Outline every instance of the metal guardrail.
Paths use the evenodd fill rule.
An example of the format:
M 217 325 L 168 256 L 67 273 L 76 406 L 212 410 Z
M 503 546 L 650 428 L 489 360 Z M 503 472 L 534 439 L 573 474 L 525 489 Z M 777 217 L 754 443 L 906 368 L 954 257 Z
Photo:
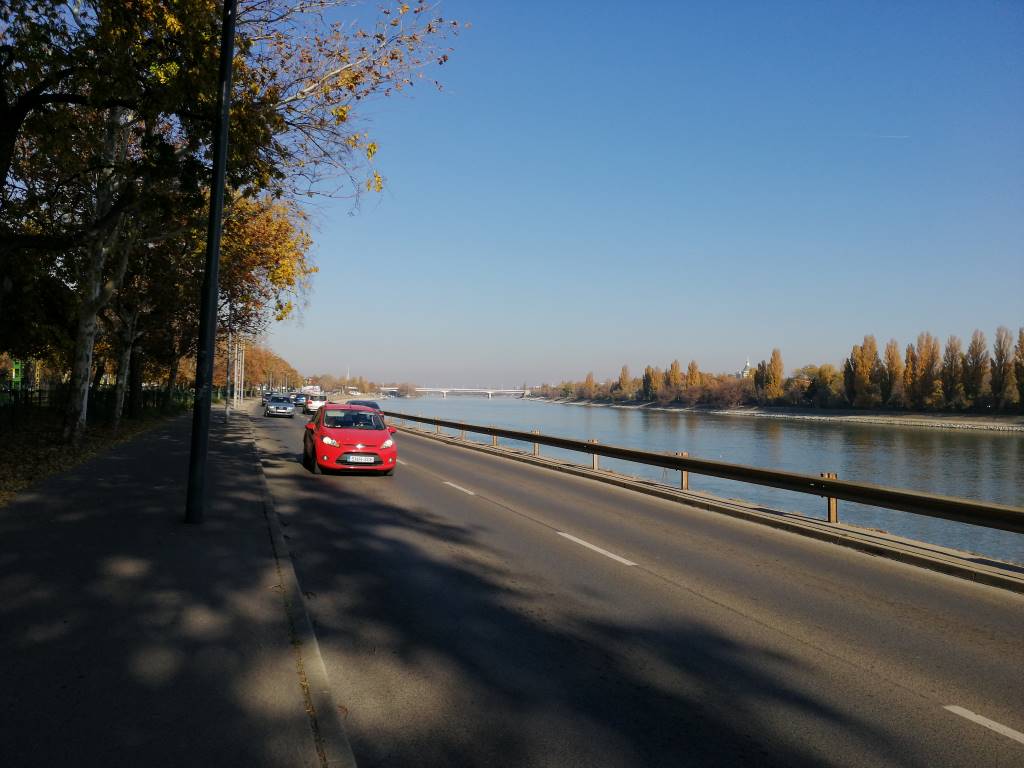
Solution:
M 1024 533 L 1024 508 L 857 482 L 839 480 L 834 473 L 824 473 L 820 477 L 804 474 L 694 458 L 683 454 L 661 453 L 503 428 L 470 424 L 388 411 L 383 411 L 386 417 L 432 425 L 438 434 L 443 429 L 459 430 L 463 440 L 466 433 L 491 435 L 493 447 L 498 447 L 498 438 L 534 443 L 533 455 L 539 455 L 539 446 L 544 445 L 593 455 L 593 469 L 599 469 L 597 457 L 602 456 L 675 470 L 683 473 L 683 489 L 688 487 L 687 472 L 824 497 L 828 499 L 828 518 L 830 522 L 838 522 L 837 499 L 1017 533 Z

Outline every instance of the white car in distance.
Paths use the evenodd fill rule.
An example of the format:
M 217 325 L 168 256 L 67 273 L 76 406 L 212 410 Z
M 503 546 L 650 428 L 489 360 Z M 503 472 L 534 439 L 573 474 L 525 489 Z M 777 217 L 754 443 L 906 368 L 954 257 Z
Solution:
M 311 414 L 316 412 L 323 406 L 326 401 L 326 396 L 322 394 L 313 394 L 307 396 L 303 409 L 304 413 Z

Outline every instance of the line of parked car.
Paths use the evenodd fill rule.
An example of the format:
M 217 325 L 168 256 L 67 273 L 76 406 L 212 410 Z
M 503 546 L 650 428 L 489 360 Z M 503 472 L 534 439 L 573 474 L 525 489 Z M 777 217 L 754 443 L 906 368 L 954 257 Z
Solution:
M 354 470 L 369 470 L 391 476 L 397 464 L 397 450 L 393 436 L 396 430 L 386 425 L 377 402 L 369 400 L 351 400 L 345 403 L 328 402 L 325 396 L 300 393 L 267 392 L 262 396 L 264 416 L 286 416 L 293 419 L 297 408 L 313 416 L 305 426 L 302 461 L 304 467 L 312 473 Z

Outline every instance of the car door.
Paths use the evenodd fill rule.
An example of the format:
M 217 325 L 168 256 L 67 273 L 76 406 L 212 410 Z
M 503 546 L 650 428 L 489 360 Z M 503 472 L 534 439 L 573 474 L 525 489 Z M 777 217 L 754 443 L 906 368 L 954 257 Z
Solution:
M 313 425 L 312 429 L 305 429 L 305 450 L 315 457 L 316 449 L 316 441 L 319 434 L 322 418 L 322 410 L 318 410 L 311 418 L 309 423 Z

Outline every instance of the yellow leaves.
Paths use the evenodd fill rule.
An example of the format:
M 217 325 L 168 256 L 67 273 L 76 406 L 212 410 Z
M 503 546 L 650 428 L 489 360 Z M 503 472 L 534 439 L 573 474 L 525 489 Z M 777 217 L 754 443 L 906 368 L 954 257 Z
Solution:
M 345 141 L 349 148 L 354 149 L 358 147 L 360 140 L 358 134 L 354 134 L 346 137 Z
M 400 15 L 407 13 L 410 9 L 410 6 L 406 3 L 402 3 L 399 7 L 398 11 Z
M 179 66 L 177 62 L 169 62 L 162 64 L 154 64 L 150 66 L 150 74 L 154 76 L 161 85 L 164 85 L 171 81 L 179 73 Z
M 165 17 L 165 25 L 168 31 L 173 34 L 180 34 L 183 30 L 183 26 L 174 15 L 168 13 Z
M 372 159 L 378 150 L 378 145 L 374 142 L 370 142 L 366 147 L 366 155 L 368 160 L 372 160 Z
M 366 180 L 366 190 L 369 191 L 382 192 L 384 184 L 383 179 L 379 172 L 375 171 L 374 172 L 371 177 Z
M 330 112 L 335 119 L 337 125 L 346 122 L 348 118 L 350 110 L 350 106 L 346 105 L 340 105 L 330 110 Z

